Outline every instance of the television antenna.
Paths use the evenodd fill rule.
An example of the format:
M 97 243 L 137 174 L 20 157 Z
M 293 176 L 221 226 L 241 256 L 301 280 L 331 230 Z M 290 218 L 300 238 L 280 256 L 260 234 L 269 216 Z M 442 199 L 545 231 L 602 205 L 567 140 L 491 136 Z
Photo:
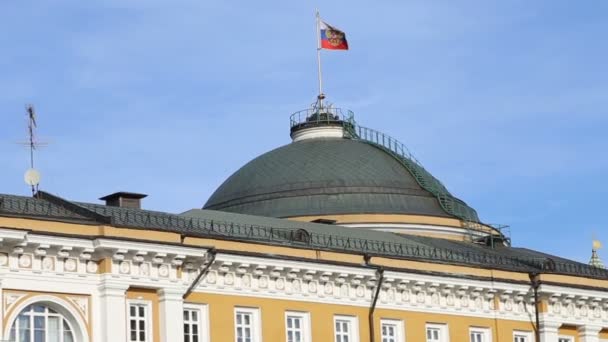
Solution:
M 25 172 L 24 176 L 24 180 L 26 184 L 30 186 L 32 191 L 33 196 L 38 190 L 39 185 L 41 178 L 40 172 L 36 170 L 34 162 L 35 160 L 34 155 L 34 151 L 41 147 L 46 145 L 46 143 L 42 143 L 37 141 L 35 133 L 35 129 L 37 128 L 36 115 L 33 105 L 26 105 L 26 112 L 28 123 L 28 132 L 29 140 L 20 144 L 24 145 L 28 147 L 30 151 L 30 168 Z

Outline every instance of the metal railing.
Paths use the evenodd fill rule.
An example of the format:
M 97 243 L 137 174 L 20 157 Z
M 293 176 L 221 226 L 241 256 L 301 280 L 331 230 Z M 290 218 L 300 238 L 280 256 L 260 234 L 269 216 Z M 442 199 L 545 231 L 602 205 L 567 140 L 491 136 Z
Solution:
M 296 246 L 300 245 L 310 248 L 346 251 L 361 254 L 379 255 L 410 259 L 430 260 L 439 262 L 472 265 L 483 267 L 504 268 L 525 272 L 538 271 L 597 277 L 608 279 L 608 270 L 602 269 L 579 263 L 569 263 L 556 261 L 547 258 L 517 257 L 500 254 L 497 249 L 481 252 L 471 249 L 452 249 L 413 244 L 365 239 L 311 232 L 304 229 L 296 229 L 237 223 L 139 210 L 90 205 L 85 208 L 94 211 L 100 215 L 106 215 L 112 225 L 142 229 L 154 228 L 199 237 L 219 237 L 223 239 L 246 240 L 281 245 Z M 4 197 L 0 197 L 0 213 L 12 215 L 43 215 L 57 211 L 57 206 L 44 200 Z M 36 209 L 36 214 L 31 213 L 32 208 Z
M 354 125 L 344 125 L 345 131 L 352 137 L 369 143 L 382 149 L 393 156 L 404 165 L 414 177 L 418 184 L 437 198 L 441 206 L 446 212 L 466 221 L 480 222 L 476 212 L 460 200 L 451 195 L 445 186 L 437 179 L 431 175 L 413 155 L 405 145 L 397 140 L 379 131 L 352 124 Z
M 144 221 L 171 224 L 194 235 L 211 236 L 218 236 L 224 238 L 241 239 L 293 246 L 298 244 L 319 249 L 339 250 L 367 254 L 392 256 L 401 258 L 431 260 L 441 262 L 485 266 L 492 265 L 492 267 L 513 269 L 527 272 L 531 270 L 558 273 L 592 276 L 608 278 L 608 271 L 582 264 L 558 262 L 547 258 L 517 257 L 502 255 L 496 252 L 478 252 L 470 250 L 459 250 L 395 242 L 391 242 L 310 232 L 303 229 L 292 229 L 259 225 L 241 224 L 230 222 L 197 218 L 175 217 L 161 217 L 155 218 L 145 214 L 135 220 L 139 222 Z M 133 213 L 117 216 L 118 221 L 134 219 Z M 302 232 L 305 232 L 306 239 L 301 239 Z
M 352 111 L 348 110 L 342 110 L 341 108 L 329 107 L 325 107 L 323 108 L 310 108 L 293 113 L 290 117 L 290 128 L 299 127 L 307 125 L 312 125 L 324 123 L 330 123 L 341 124 L 346 121 L 350 123 L 354 122 L 354 115 Z

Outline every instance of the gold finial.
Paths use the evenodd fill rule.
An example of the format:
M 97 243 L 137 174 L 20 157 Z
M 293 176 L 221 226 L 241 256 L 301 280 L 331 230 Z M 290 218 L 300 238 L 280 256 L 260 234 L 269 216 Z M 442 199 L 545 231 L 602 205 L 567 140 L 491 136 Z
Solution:
M 594 238 L 592 241 L 592 254 L 591 258 L 589 262 L 589 265 L 600 268 L 604 268 L 604 265 L 597 252 L 598 249 L 602 248 L 602 245 L 600 241 Z

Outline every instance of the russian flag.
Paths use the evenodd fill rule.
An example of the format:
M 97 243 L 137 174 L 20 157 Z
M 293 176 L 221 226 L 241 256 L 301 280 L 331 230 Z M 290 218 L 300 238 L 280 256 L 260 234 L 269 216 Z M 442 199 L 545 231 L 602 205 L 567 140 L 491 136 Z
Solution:
M 321 47 L 322 49 L 339 50 L 348 50 L 348 43 L 345 36 L 345 33 L 333 27 L 322 21 L 320 23 L 320 29 Z

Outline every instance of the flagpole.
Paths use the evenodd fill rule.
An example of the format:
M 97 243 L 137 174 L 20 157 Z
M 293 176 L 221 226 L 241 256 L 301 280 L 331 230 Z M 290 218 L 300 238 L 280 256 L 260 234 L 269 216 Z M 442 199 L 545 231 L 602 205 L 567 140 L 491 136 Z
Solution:
M 318 9 L 316 12 L 316 18 L 317 38 L 318 42 L 317 47 L 317 53 L 318 75 L 318 79 L 319 93 L 318 98 L 319 102 L 319 106 L 322 110 L 323 106 L 323 102 L 324 96 L 322 88 L 322 80 L 321 57 L 321 40 L 320 19 L 320 15 Z

